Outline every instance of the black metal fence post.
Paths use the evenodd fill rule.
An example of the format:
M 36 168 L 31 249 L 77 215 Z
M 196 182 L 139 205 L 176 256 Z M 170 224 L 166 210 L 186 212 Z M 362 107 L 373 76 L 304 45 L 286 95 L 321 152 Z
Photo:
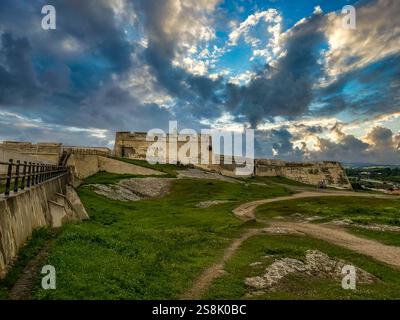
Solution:
M 25 188 L 26 175 L 27 165 L 27 161 L 24 161 L 23 166 L 22 180 L 21 183 L 21 190 L 24 190 Z
M 43 165 L 41 164 L 39 164 L 39 183 L 43 182 Z
M 13 188 L 14 193 L 17 193 L 18 192 L 19 184 L 19 174 L 20 164 L 20 160 L 17 160 L 16 163 L 17 163 L 16 166 L 15 175 L 14 186 L 14 190 Z
M 32 168 L 32 162 L 29 162 L 28 165 L 28 169 L 27 184 L 27 188 L 29 188 L 31 184 L 31 180 Z
M 5 196 L 8 197 L 10 193 L 11 180 L 12 174 L 13 163 L 13 159 L 10 159 L 9 161 L 6 180 L 5 192 Z
M 40 175 L 40 164 L 38 163 L 36 163 L 35 168 L 36 166 L 35 175 L 35 184 L 37 184 L 41 181 L 39 181 Z
M 36 163 L 33 162 L 32 165 L 32 181 L 31 185 L 34 186 L 36 183 Z

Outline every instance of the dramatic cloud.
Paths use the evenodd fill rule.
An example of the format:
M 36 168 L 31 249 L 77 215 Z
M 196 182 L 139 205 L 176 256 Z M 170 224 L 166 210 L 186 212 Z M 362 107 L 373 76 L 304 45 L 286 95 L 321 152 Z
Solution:
M 398 55 L 400 48 L 400 26 L 399 21 L 400 11 L 400 7 L 397 0 L 379 0 L 375 1 L 368 1 L 363 5 L 357 6 L 356 15 L 356 30 L 343 28 L 343 16 L 340 14 L 332 13 L 328 15 L 329 19 L 326 28 L 326 33 L 329 45 L 329 49 L 326 53 L 327 74 L 334 77 L 352 70 L 363 67 L 391 55 Z
M 257 12 L 247 17 L 247 19 L 234 28 L 229 35 L 229 40 L 228 45 L 233 46 L 237 45 L 239 40 L 243 38 L 245 42 L 251 46 L 253 50 L 253 56 L 251 60 L 258 56 L 264 57 L 267 63 L 271 63 L 278 55 L 281 51 L 280 43 L 282 24 L 282 18 L 276 9 L 269 9 L 269 10 Z
M 215 7 L 218 1 L 207 1 L 189 2 L 178 0 L 171 0 L 160 2 L 156 0 L 136 1 L 136 7 L 143 17 L 147 40 L 147 46 L 143 53 L 146 61 L 152 69 L 160 87 L 165 88 L 169 94 L 181 100 L 180 103 L 187 104 L 182 107 L 196 117 L 200 118 L 214 118 L 220 115 L 219 107 L 222 102 L 216 91 L 220 86 L 220 80 L 193 74 L 184 69 L 178 61 L 182 59 L 182 55 L 192 52 L 197 52 L 197 45 L 202 42 L 208 41 L 214 37 L 214 32 L 208 25 L 208 15 Z
M 286 53 L 283 57 L 278 60 L 275 67 L 267 66 L 262 70 L 258 72 L 248 84 L 240 87 L 233 84 L 228 84 L 228 95 L 227 106 L 231 113 L 239 117 L 243 114 L 254 128 L 263 121 L 278 116 L 285 116 L 289 118 L 294 118 L 302 115 L 306 113 L 313 98 L 312 87 L 315 80 L 320 74 L 320 67 L 317 62 L 318 56 L 315 52 L 314 48 L 324 40 L 324 34 L 321 29 L 325 18 L 320 14 L 315 14 L 310 18 L 299 23 L 285 35 L 284 49 Z
M 2 65 L 0 65 L 0 104 L 11 104 L 15 103 L 19 104 L 23 104 L 27 103 L 38 94 L 39 88 L 39 84 L 36 78 L 35 72 L 30 58 L 31 50 L 30 44 L 26 38 L 21 38 L 15 39 L 11 33 L 6 32 L 1 35 L 0 57 L 2 58 Z
M 42 30 L 41 25 L 43 0 L 21 2 L 4 0 L 0 14 L 0 139 L 37 140 L 58 140 L 69 144 L 112 145 L 115 130 L 146 130 L 157 127 L 166 129 L 170 120 L 178 120 L 180 128 L 188 127 L 198 129 L 207 126 L 239 130 L 249 126 L 256 129 L 257 156 L 281 158 L 288 160 L 333 160 L 393 163 L 399 163 L 400 125 L 400 44 L 399 6 L 396 0 L 345 1 L 356 6 L 357 27 L 354 31 L 342 27 L 341 5 L 329 4 L 330 13 L 323 4 L 316 7 L 305 0 L 294 9 L 285 5 L 283 0 L 255 5 L 242 1 L 198 0 L 86 0 L 53 1 L 57 14 L 57 30 Z

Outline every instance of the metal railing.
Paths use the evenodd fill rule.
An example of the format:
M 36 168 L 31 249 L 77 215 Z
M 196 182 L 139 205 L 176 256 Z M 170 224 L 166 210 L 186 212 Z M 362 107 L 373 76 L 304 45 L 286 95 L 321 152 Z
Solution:
M 15 163 L 11 158 L 8 163 L 0 161 L 0 166 L 7 166 L 7 174 L 4 176 L 0 176 L 0 182 L 5 181 L 4 194 L 7 198 L 12 190 L 16 194 L 19 190 L 23 190 L 42 183 L 49 180 L 69 173 L 68 167 L 49 164 L 41 163 L 35 163 L 17 160 Z

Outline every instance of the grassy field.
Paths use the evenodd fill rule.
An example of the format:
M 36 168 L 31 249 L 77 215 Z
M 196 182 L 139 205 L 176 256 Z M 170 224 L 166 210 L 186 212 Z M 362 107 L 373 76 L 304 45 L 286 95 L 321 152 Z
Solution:
M 269 184 L 282 184 L 288 186 L 300 187 L 314 189 L 315 191 L 316 187 L 315 186 L 306 184 L 293 180 L 288 179 L 284 177 L 277 176 L 273 177 L 260 177 L 259 176 L 255 177 L 247 178 L 247 181 L 252 182 L 262 183 Z
M 224 182 L 213 180 L 201 180 L 179 179 L 174 183 L 170 194 L 164 198 L 133 202 L 125 202 L 113 201 L 94 193 L 88 185 L 79 188 L 78 192 L 92 220 L 77 224 L 68 224 L 64 226 L 50 253 L 47 263 L 55 266 L 57 271 L 57 290 L 47 291 L 37 288 L 35 294 L 36 299 L 161 299 L 176 298 L 191 285 L 194 278 L 206 267 L 211 264 L 227 245 L 244 227 L 255 226 L 254 222 L 245 224 L 232 215 L 231 210 L 240 202 L 288 194 L 287 190 L 281 186 L 264 186 Z M 121 177 L 104 173 L 100 173 L 87 180 L 91 182 L 105 182 L 109 183 L 118 181 Z M 228 200 L 232 202 L 204 209 L 197 208 L 196 203 L 205 200 Z
M 207 299 L 329 299 L 400 299 L 400 272 L 386 266 L 374 260 L 345 249 L 330 244 L 323 241 L 303 236 L 273 235 L 264 235 L 251 238 L 244 243 L 234 257 L 228 261 L 225 267 L 226 273 L 215 281 L 208 291 L 202 298 Z M 262 275 L 266 267 L 276 259 L 287 257 L 303 260 L 307 249 L 317 249 L 329 255 L 343 260 L 373 274 L 379 280 L 372 284 L 357 284 L 356 290 L 344 290 L 341 286 L 341 281 L 314 276 L 310 276 L 298 274 L 291 274 L 286 277 L 275 286 L 262 295 L 250 297 L 246 296 L 249 292 L 245 284 L 245 278 Z M 255 262 L 262 262 L 256 266 L 249 266 Z
M 368 230 L 360 228 L 354 227 L 349 227 L 347 228 L 346 228 L 349 232 L 360 237 L 362 237 L 375 240 L 384 244 L 389 245 L 396 246 L 400 246 L 400 234 L 399 232 L 395 232 L 385 231 L 386 232 L 372 230 Z
M 392 200 L 384 199 L 364 198 L 352 197 L 327 197 L 315 199 L 315 198 L 291 200 L 283 203 L 271 203 L 258 208 L 256 213 L 259 218 L 271 218 L 277 216 L 288 217 L 294 214 L 299 214 L 310 217 L 315 216 L 319 216 L 325 219 L 317 221 L 322 222 L 337 219 L 349 219 L 357 223 L 366 224 L 373 223 L 395 225 L 400 225 L 400 199 L 394 199 Z
M 32 238 L 21 251 L 15 266 L 4 280 L 0 281 L 0 298 L 7 298 L 8 292 L 18 278 L 27 262 L 34 257 L 47 240 L 55 239 L 46 263 L 55 266 L 57 274 L 57 290 L 41 290 L 39 280 L 34 288 L 33 297 L 39 299 L 175 299 L 192 286 L 194 279 L 206 268 L 215 263 L 226 247 L 246 229 L 264 227 L 259 223 L 242 221 L 233 216 L 232 209 L 244 202 L 290 194 L 292 186 L 310 188 L 283 178 L 246 179 L 244 183 L 233 183 L 216 180 L 180 179 L 174 181 L 170 193 L 162 198 L 128 202 L 115 201 L 96 194 L 90 184 L 113 184 L 123 179 L 138 177 L 134 175 L 121 175 L 101 172 L 86 179 L 77 191 L 89 214 L 90 220 L 79 223 L 66 224 L 58 230 L 57 236 L 49 229 L 40 229 L 33 234 Z M 260 275 L 267 265 L 277 258 L 288 257 L 303 259 L 307 249 L 318 249 L 327 254 L 351 262 L 376 276 L 380 281 L 370 285 L 359 285 L 356 291 L 344 291 L 337 281 L 315 277 L 292 275 L 287 277 L 273 290 L 255 298 L 260 299 L 322 299 L 400 298 L 400 273 L 369 258 L 306 236 L 280 236 L 264 235 L 251 238 L 244 242 L 237 253 L 227 262 L 225 274 L 214 282 L 203 298 L 217 299 L 240 299 L 246 297 L 247 289 L 243 281 L 246 277 Z M 261 218 L 271 218 L 277 216 L 289 217 L 296 212 L 306 216 L 323 216 L 322 221 L 346 218 L 359 223 L 383 223 L 398 225 L 400 217 L 400 200 L 384 200 L 350 197 L 303 199 L 272 203 L 258 208 L 256 215 Z M 400 245 L 398 233 L 373 231 L 350 227 L 348 232 L 392 245 Z M 157 170 L 161 166 L 167 177 L 175 176 L 182 166 L 162 165 L 145 165 Z M 197 207 L 199 201 L 225 200 L 229 202 L 201 209 Z M 250 267 L 251 262 L 263 262 L 255 267 Z M 142 166 L 141 161 L 125 160 Z

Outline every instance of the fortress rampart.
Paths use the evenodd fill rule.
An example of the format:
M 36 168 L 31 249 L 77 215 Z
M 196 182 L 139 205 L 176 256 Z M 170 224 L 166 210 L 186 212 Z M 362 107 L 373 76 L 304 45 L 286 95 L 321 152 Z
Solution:
M 145 160 L 148 148 L 156 141 L 147 141 L 146 138 L 147 133 L 143 132 L 117 132 L 116 135 L 114 149 L 114 155 L 117 157 L 135 159 Z M 192 143 L 196 144 L 197 154 L 188 154 L 191 163 L 199 163 L 203 156 L 211 162 L 212 152 L 211 137 L 207 135 L 181 135 L 177 135 L 174 141 L 172 140 L 170 135 L 168 134 L 159 141 L 166 143 L 165 158 L 166 162 L 170 164 L 170 153 L 171 149 L 177 147 L 177 151 L 190 140 Z M 182 161 L 177 154 L 177 161 Z
M 257 159 L 254 162 L 254 169 L 252 173 L 253 176 L 267 177 L 280 176 L 303 183 L 317 186 L 320 185 L 348 189 L 352 189 L 351 185 L 340 163 L 327 161 L 319 162 L 287 162 L 279 160 Z M 117 157 L 146 160 L 146 155 L 147 149 L 155 142 L 151 141 L 146 141 L 146 132 L 117 132 L 115 142 L 114 152 Z M 212 141 L 211 136 L 207 136 L 207 138 L 194 140 L 198 145 L 199 154 L 193 157 L 199 159 L 202 157 L 201 152 L 206 147 L 208 151 L 209 164 L 200 165 L 198 161 L 192 162 L 199 168 L 229 176 L 235 176 L 236 164 L 223 164 L 223 156 L 220 156 L 221 160 L 219 164 L 213 164 L 212 159 L 219 156 L 212 153 Z M 178 141 L 178 149 L 187 142 Z M 167 144 L 167 151 L 169 144 L 169 135 L 165 137 Z M 206 143 L 201 150 L 201 143 Z
M 255 162 L 255 176 L 281 176 L 293 180 L 312 185 L 321 185 L 339 188 L 352 189 L 351 185 L 343 168 L 339 162 L 332 162 L 328 161 L 318 162 L 304 162 L 300 163 L 294 162 L 288 162 L 277 160 L 257 159 Z

